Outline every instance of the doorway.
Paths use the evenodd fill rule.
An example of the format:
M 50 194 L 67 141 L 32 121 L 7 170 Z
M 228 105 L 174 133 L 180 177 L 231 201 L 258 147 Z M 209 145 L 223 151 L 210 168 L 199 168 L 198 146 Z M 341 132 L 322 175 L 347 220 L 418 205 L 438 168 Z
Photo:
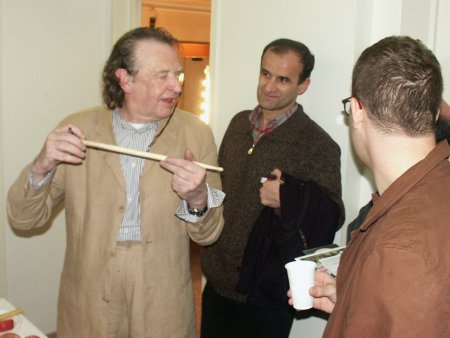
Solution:
M 162 27 L 166 29 L 181 42 L 182 65 L 185 73 L 183 92 L 178 103 L 178 108 L 198 116 L 207 124 L 209 120 L 209 54 L 211 7 L 211 0 L 142 0 L 142 26 Z M 197 335 L 200 336 L 201 309 L 201 296 L 203 284 L 202 273 L 200 263 L 201 246 L 191 241 L 191 268 L 194 296 L 197 327 Z
M 207 123 L 209 119 L 209 49 L 211 10 L 211 0 L 142 0 L 142 17 L 141 26 L 147 26 L 162 27 L 166 29 L 181 42 L 181 52 L 182 58 L 181 62 L 185 73 L 185 79 L 183 92 L 178 103 L 178 108 L 189 112 L 200 117 Z

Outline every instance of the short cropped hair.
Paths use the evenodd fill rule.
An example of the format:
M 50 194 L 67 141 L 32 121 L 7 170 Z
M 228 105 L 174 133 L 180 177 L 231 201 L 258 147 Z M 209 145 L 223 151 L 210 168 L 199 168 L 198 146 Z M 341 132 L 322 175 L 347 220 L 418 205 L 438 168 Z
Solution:
M 124 34 L 115 44 L 103 70 L 102 79 L 103 88 L 102 93 L 103 101 L 109 109 L 122 108 L 125 95 L 115 74 L 118 68 L 124 68 L 130 75 L 135 76 L 138 71 L 135 64 L 135 48 L 139 41 L 152 40 L 166 44 L 178 49 L 180 44 L 177 39 L 173 37 L 170 33 L 163 28 L 157 27 L 158 28 L 139 27 Z
M 283 39 L 278 39 L 271 42 L 265 47 L 262 53 L 261 62 L 266 52 L 270 51 L 276 54 L 281 55 L 286 53 L 292 51 L 298 55 L 300 63 L 303 64 L 303 70 L 299 77 L 298 85 L 311 76 L 311 73 L 314 67 L 315 59 L 314 55 L 310 51 L 308 47 L 302 43 L 294 40 L 282 38 Z
M 367 111 L 370 119 L 377 128 L 387 133 L 396 133 L 401 132 L 409 137 L 422 136 L 434 132 L 437 114 L 442 99 L 443 83 L 440 65 L 433 53 L 420 41 L 406 36 L 392 36 L 383 39 L 364 50 L 354 66 L 352 78 L 352 96 L 358 98 Z

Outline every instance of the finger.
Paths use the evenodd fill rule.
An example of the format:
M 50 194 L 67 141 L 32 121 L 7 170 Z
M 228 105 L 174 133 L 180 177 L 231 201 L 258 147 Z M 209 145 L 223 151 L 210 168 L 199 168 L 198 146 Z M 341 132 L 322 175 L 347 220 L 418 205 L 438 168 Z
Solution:
M 316 286 L 310 288 L 309 293 L 312 297 L 317 298 L 327 297 L 330 295 L 328 294 L 329 290 L 326 287 Z
M 54 147 L 48 149 L 47 156 L 53 158 L 59 162 L 74 163 L 80 163 L 84 159 L 86 155 L 85 151 L 84 151 L 77 146 L 69 142 L 65 141 L 57 141 Z
M 68 133 L 78 137 L 78 138 L 82 139 L 86 139 L 86 137 L 82 131 L 81 129 L 76 126 L 72 125 L 67 125 L 62 128 L 63 131 L 67 131 Z
M 330 284 L 326 284 L 325 286 L 317 286 L 311 287 L 309 291 L 310 295 L 316 298 L 325 297 L 331 298 L 329 299 L 335 298 L 336 294 L 336 290 L 335 286 Z
M 268 195 L 267 189 L 264 185 L 260 187 L 259 191 L 260 203 L 265 206 L 269 205 L 268 204 L 267 193 Z
M 78 136 L 76 136 L 67 132 L 67 128 L 64 129 L 56 130 L 49 135 L 44 145 L 43 151 L 46 153 L 43 155 L 62 161 L 69 159 L 73 156 L 80 158 L 85 158 L 85 152 L 86 148 L 85 146 Z
M 167 170 L 173 173 L 172 180 L 172 188 L 180 195 L 186 196 L 186 194 L 197 193 L 195 192 L 201 191 L 205 191 L 206 183 L 206 170 L 200 167 L 196 166 L 197 167 L 194 171 L 185 170 L 185 167 L 181 167 L 177 165 L 173 165 L 168 161 L 165 163 L 161 163 L 161 166 Z M 195 166 L 192 162 L 188 161 L 182 160 L 188 164 Z
M 80 139 L 85 137 L 81 130 L 75 126 L 69 125 L 55 130 L 48 136 L 47 143 L 48 147 L 51 148 L 53 147 L 57 150 L 65 152 L 70 155 L 74 155 L 81 158 L 84 157 L 84 152 L 86 151 L 86 147 Z
M 165 159 L 167 160 L 161 162 L 161 165 L 166 169 L 173 173 L 184 177 L 204 171 L 207 171 L 202 168 L 191 161 L 183 159 L 169 157 Z
M 320 285 L 324 285 L 327 282 L 333 282 L 335 279 L 327 272 L 321 269 L 319 269 L 315 274 L 315 283 Z
M 271 175 L 273 175 L 277 177 L 277 178 L 281 178 L 281 176 L 282 172 L 278 169 L 277 168 L 275 169 L 271 172 Z
M 75 156 L 81 158 L 85 158 L 86 147 L 79 137 L 73 134 L 69 134 L 65 132 L 64 134 L 60 134 L 54 141 L 54 146 L 56 150 L 70 156 Z
M 184 159 L 190 161 L 194 161 L 194 156 L 192 152 L 188 149 L 185 150 Z

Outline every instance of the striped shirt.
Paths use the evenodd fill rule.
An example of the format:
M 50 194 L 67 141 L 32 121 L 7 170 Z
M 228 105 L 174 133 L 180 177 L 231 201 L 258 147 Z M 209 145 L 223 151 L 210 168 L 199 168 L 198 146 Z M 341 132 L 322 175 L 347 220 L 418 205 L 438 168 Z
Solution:
M 127 202 L 123 220 L 118 233 L 118 241 L 141 240 L 140 203 L 140 177 L 146 160 L 143 158 L 120 154 L 120 161 L 126 186 L 127 198 Z M 154 137 L 160 121 L 153 121 L 139 126 L 131 124 L 123 120 L 120 116 L 118 109 L 113 110 L 113 127 L 117 145 L 119 146 L 141 151 L 146 151 Z
M 126 185 L 127 195 L 127 203 L 122 223 L 120 227 L 117 240 L 120 242 L 127 241 L 137 241 L 142 239 L 141 230 L 140 205 L 140 178 L 145 161 L 143 158 L 136 157 L 125 155 L 120 155 L 120 160 Z M 159 121 L 154 121 L 141 125 L 133 125 L 125 121 L 121 118 L 118 110 L 113 110 L 113 126 L 117 145 L 141 151 L 146 151 L 154 138 L 158 127 Z M 224 200 L 225 194 L 221 191 L 207 186 L 208 194 L 207 207 L 211 208 L 220 206 Z M 196 223 L 202 218 L 188 213 L 188 206 L 186 201 L 182 200 L 179 207 L 174 214 L 179 218 L 187 222 Z

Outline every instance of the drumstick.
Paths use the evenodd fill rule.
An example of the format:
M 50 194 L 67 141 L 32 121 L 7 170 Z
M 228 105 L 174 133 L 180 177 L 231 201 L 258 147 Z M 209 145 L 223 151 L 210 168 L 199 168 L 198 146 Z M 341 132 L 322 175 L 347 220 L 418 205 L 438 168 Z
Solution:
M 14 316 L 22 314 L 24 312 L 22 308 L 18 308 L 7 312 L 0 315 L 0 321 L 2 321 L 10 318 Z
M 87 147 L 109 151 L 122 154 L 149 159 L 161 161 L 165 160 L 168 156 L 148 152 L 140 151 L 128 148 L 118 146 L 114 145 L 85 140 L 81 140 Z M 193 162 L 196 164 L 206 169 L 220 172 L 223 171 L 223 168 L 210 165 L 198 162 Z

